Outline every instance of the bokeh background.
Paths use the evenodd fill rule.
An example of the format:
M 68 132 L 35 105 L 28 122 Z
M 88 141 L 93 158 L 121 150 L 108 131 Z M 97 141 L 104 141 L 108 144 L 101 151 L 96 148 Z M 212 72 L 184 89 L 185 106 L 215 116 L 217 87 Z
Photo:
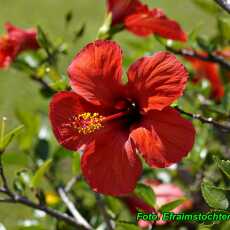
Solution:
M 66 74 L 66 68 L 75 54 L 86 44 L 95 39 L 99 28 L 102 24 L 104 19 L 106 10 L 105 1 L 101 0 L 41 0 L 37 1 L 25 0 L 0 0 L 0 34 L 4 34 L 4 23 L 9 21 L 18 26 L 26 28 L 40 25 L 48 34 L 51 39 L 62 39 L 68 43 L 68 55 L 62 57 L 59 68 L 61 73 Z M 4 116 L 8 117 L 7 126 L 12 127 L 19 123 L 15 115 L 16 108 L 23 108 L 34 113 L 41 112 L 39 113 L 47 114 L 49 98 L 45 100 L 39 93 L 38 86 L 35 82 L 28 80 L 26 75 L 11 68 L 8 70 L 0 71 L 0 117 Z M 216 21 L 212 14 L 205 12 L 196 4 L 191 0 L 178 0 L 174 1 L 168 0 L 149 0 L 145 1 L 149 6 L 162 8 L 168 16 L 180 22 L 185 31 L 190 32 L 194 29 L 199 26 L 199 33 L 207 35 L 215 33 L 216 27 Z M 16 205 L 8 205 L 0 204 L 0 223 L 2 223 L 10 230 L 18 229 L 17 225 L 19 221 L 28 219 L 31 215 L 31 209 Z M 143 39 L 138 38 L 128 32 L 124 32 L 114 37 L 121 45 L 125 53 L 129 51 L 129 46 L 141 47 L 142 43 L 149 44 L 148 49 L 153 51 L 161 48 L 153 44 L 149 38 Z M 12 146 L 12 156 L 11 163 L 7 165 L 6 172 L 9 178 L 15 176 L 17 170 L 26 167 L 26 163 L 22 161 Z M 85 32 L 83 36 L 73 43 L 73 34 L 81 28 L 85 23 Z M 73 18 L 70 25 L 66 26 L 65 18 L 66 14 L 71 11 Z M 62 174 L 68 173 L 68 166 L 63 164 Z M 145 52 L 145 50 L 141 49 L 137 56 Z

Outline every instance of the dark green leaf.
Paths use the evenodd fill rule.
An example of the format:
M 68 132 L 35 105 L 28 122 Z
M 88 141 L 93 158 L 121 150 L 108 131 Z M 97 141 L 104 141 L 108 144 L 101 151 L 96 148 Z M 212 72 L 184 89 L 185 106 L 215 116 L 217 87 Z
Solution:
M 215 51 L 217 47 L 217 43 L 215 41 L 211 41 L 205 37 L 197 37 L 197 42 L 200 47 L 200 48 L 209 53 L 214 51 L 214 49 Z
M 216 157 L 215 158 L 217 165 L 228 178 L 230 178 L 230 160 L 221 160 Z
M 49 152 L 49 142 L 47 140 L 43 139 L 39 139 L 37 145 L 35 147 L 35 152 L 36 158 L 44 160 L 47 160 Z
M 71 9 L 70 12 L 69 10 L 65 16 L 65 20 L 67 24 L 71 22 L 73 18 L 73 13 Z
M 46 48 L 49 49 L 49 47 L 50 43 L 48 38 L 47 37 L 47 36 L 43 30 L 39 25 L 37 28 L 38 33 L 37 37 L 38 36 L 37 38 L 40 45 L 42 47 L 46 49 Z
M 209 183 L 205 181 L 203 181 L 201 185 L 201 188 L 202 194 L 205 200 L 209 206 L 213 208 L 226 210 L 229 206 L 229 202 L 226 195 L 224 190 L 221 188 L 216 187 Z
M 185 199 L 187 198 L 180 198 L 182 199 L 178 199 L 173 201 L 161 206 L 159 210 L 161 212 L 168 212 L 174 209 L 180 205 L 187 200 Z
M 19 171 L 16 176 L 13 182 L 13 186 L 16 191 L 20 193 L 22 193 L 27 189 L 25 188 L 29 187 L 31 180 L 31 176 L 28 170 L 22 169 L 24 170 Z
M 80 29 L 75 32 L 74 38 L 74 42 L 75 42 L 84 35 L 86 27 L 86 26 L 84 23 L 80 28 Z
M 149 186 L 139 183 L 136 187 L 134 193 L 145 202 L 151 206 L 154 207 L 155 203 L 155 194 L 153 190 Z

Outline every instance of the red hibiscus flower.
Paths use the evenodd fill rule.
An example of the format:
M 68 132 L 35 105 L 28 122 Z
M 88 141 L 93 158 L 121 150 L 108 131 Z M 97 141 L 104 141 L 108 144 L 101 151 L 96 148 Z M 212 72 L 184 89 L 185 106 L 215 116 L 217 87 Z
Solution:
M 187 36 L 180 26 L 177 22 L 173 20 L 168 18 L 161 9 L 154 9 L 150 10 L 147 6 L 143 4 L 138 0 L 108 0 L 107 2 L 109 12 L 112 12 L 112 24 L 113 26 L 117 24 L 123 24 L 126 29 L 135 34 L 139 36 L 147 36 L 153 34 L 159 35 L 166 38 L 176 40 L 183 41 L 183 42 L 187 40 Z
M 181 199 L 185 196 L 185 194 L 181 189 L 181 188 L 174 184 L 167 184 L 161 183 L 155 180 L 146 180 L 144 183 L 152 188 L 156 196 L 156 209 L 147 204 L 141 199 L 134 195 L 130 195 L 123 198 L 122 199 L 128 207 L 130 211 L 133 215 L 136 215 L 137 210 L 141 210 L 146 213 L 158 213 L 158 216 L 162 215 L 156 211 L 162 206 L 168 203 L 172 202 L 176 200 Z M 192 207 L 192 203 L 191 200 L 186 200 L 180 205 L 171 211 L 175 213 L 179 213 L 182 211 L 190 209 Z M 152 224 L 161 225 L 166 224 L 167 222 L 160 220 L 153 222 L 141 220 L 137 222 L 139 226 L 144 229 L 152 225 Z
M 224 88 L 219 71 L 219 67 L 218 64 L 209 62 L 207 62 L 190 57 L 186 57 L 186 61 L 187 59 L 192 65 L 195 70 L 195 76 L 193 80 L 195 82 L 199 81 L 203 78 L 207 79 L 210 82 L 212 90 L 211 95 L 211 97 L 215 99 L 216 101 L 220 101 L 224 95 Z
M 40 48 L 39 47 L 39 46 L 36 39 L 36 34 L 37 34 L 35 29 L 30 29 L 24 30 L 16 27 L 9 23 L 6 23 L 5 26 L 7 33 L 7 34 L 1 37 L 0 38 L 0 68 L 5 68 L 9 66 L 10 64 L 16 57 L 21 51 L 32 49 L 32 50 Z
M 118 45 L 111 41 L 99 41 L 88 45 L 78 53 L 69 67 L 68 71 L 73 92 L 61 92 L 54 95 L 51 102 L 49 115 L 55 136 L 60 144 L 71 150 L 77 150 L 84 145 L 84 151 L 81 161 L 81 166 L 84 176 L 94 191 L 112 195 L 122 195 L 133 191 L 142 171 L 141 161 L 135 151 L 136 148 L 151 167 L 165 167 L 180 160 L 187 155 L 193 146 L 195 133 L 192 123 L 182 118 L 178 112 L 169 106 L 174 101 L 182 95 L 188 76 L 183 66 L 174 56 L 167 52 L 159 52 L 152 56 L 139 59 L 128 69 L 128 81 L 126 85 L 122 84 L 122 52 Z

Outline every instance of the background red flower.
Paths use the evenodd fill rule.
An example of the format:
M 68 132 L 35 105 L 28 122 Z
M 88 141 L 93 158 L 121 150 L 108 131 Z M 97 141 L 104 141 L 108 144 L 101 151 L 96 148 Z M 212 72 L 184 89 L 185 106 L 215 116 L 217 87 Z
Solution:
M 127 30 L 139 36 L 146 36 L 154 34 L 170 39 L 182 41 L 186 41 L 187 37 L 186 33 L 182 30 L 181 26 L 175 20 L 169 19 L 161 9 L 149 9 L 147 5 L 142 4 L 139 0 L 108 0 L 108 11 L 112 13 L 112 24 L 113 26 L 117 24 L 123 24 Z
M 200 81 L 202 79 L 206 79 L 210 82 L 211 86 L 211 97 L 215 99 L 216 101 L 220 101 L 224 95 L 224 86 L 222 82 L 218 64 L 214 63 L 207 62 L 190 57 L 186 57 L 186 61 L 187 59 L 192 65 L 195 71 L 195 75 L 193 81 L 194 82 Z
M 0 38 L 0 68 L 5 68 L 9 66 L 10 64 L 16 57 L 20 52 L 31 49 L 31 50 L 35 50 L 39 48 L 39 45 L 36 39 L 36 37 L 37 33 L 35 29 L 28 29 L 26 30 L 16 27 L 10 23 L 5 23 L 5 28 L 7 32 L 7 34 L 1 37 Z

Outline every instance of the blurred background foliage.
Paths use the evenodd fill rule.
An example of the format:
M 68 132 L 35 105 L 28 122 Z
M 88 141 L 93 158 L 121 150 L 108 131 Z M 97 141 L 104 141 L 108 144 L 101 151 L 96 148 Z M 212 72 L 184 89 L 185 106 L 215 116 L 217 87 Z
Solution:
M 19 193 L 45 200 L 50 206 L 65 210 L 54 190 L 54 186 L 62 185 L 75 175 L 81 174 L 79 165 L 80 159 L 79 154 L 66 151 L 58 145 L 52 134 L 47 116 L 49 97 L 41 93 L 40 86 L 34 81 L 30 80 L 26 71 L 20 72 L 15 68 L 23 67 L 18 64 L 8 70 L 0 71 L 0 117 L 7 117 L 6 125 L 8 130 L 20 124 L 24 124 L 24 129 L 18 134 L 16 140 L 11 144 L 3 158 L 7 177 L 14 188 Z M 36 26 L 41 26 L 40 36 L 44 32 L 52 44 L 59 44 L 60 54 L 54 68 L 47 66 L 38 69 L 38 74 L 47 75 L 52 80 L 61 77 L 62 81 L 52 87 L 58 89 L 66 87 L 66 69 L 74 55 L 86 44 L 96 39 L 98 30 L 103 23 L 106 14 L 105 1 L 99 0 L 42 0 L 38 1 L 20 0 L 0 0 L 0 34 L 4 33 L 3 25 L 7 20 L 20 27 L 26 28 Z M 164 182 L 173 182 L 180 185 L 187 192 L 187 196 L 191 198 L 194 193 L 200 193 L 201 178 L 205 176 L 206 180 L 202 184 L 204 197 L 207 204 L 203 200 L 196 203 L 202 206 L 195 207 L 195 210 L 208 210 L 208 204 L 211 208 L 229 210 L 228 199 L 229 194 L 220 188 L 229 188 L 229 166 L 217 159 L 230 159 L 230 136 L 210 126 L 195 121 L 197 136 L 196 143 L 193 150 L 185 160 L 175 168 L 151 170 L 146 166 L 144 172 L 144 177 L 158 179 Z M 211 0 L 179 0 L 175 1 L 161 0 L 145 0 L 149 6 L 162 8 L 168 16 L 178 21 L 186 32 L 193 35 L 190 41 L 190 45 L 201 46 L 206 49 L 211 49 L 207 44 L 213 45 L 215 42 L 208 42 L 217 34 L 225 37 L 225 41 L 229 41 L 230 34 L 229 19 L 217 5 Z M 209 81 L 203 80 L 199 85 L 189 84 L 184 97 L 176 103 L 186 111 L 198 113 L 215 118 L 220 121 L 229 117 L 230 111 L 229 101 L 230 95 L 230 83 L 225 79 L 226 94 L 221 103 L 216 103 L 209 99 L 210 89 Z M 73 229 L 61 223 L 56 223 L 54 219 L 44 217 L 44 213 L 14 204 L 0 204 L 0 222 L 8 229 L 12 230 Z M 118 34 L 113 38 L 122 46 L 124 53 L 124 69 L 137 58 L 155 51 L 165 49 L 164 44 L 154 37 L 139 38 L 125 31 Z M 95 207 L 96 201 L 87 184 L 80 178 L 72 190 L 79 211 L 95 226 L 102 222 Z M 129 221 L 134 220 L 128 211 L 118 199 L 107 196 L 106 201 L 112 216 Z M 197 229 L 230 229 L 229 223 L 211 225 L 197 225 Z M 220 196 L 225 202 L 225 206 L 217 207 L 212 201 Z M 28 60 L 28 55 L 35 65 L 37 58 L 30 54 L 21 55 L 21 60 Z M 136 229 L 135 226 L 121 225 L 116 229 Z M 173 225 L 158 227 L 164 229 L 177 229 L 179 226 Z M 183 60 L 186 65 L 192 74 L 192 66 Z M 4 229 L 0 224 L 0 230 Z M 214 160 L 213 156 L 218 156 Z

